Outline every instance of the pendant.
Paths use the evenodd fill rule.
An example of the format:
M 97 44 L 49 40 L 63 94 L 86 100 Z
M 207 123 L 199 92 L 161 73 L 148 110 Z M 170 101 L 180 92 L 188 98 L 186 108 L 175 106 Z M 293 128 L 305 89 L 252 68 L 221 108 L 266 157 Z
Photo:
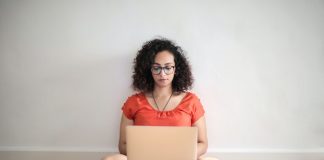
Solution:
M 166 118 L 167 117 L 164 112 L 159 112 L 161 113 L 157 113 L 157 117 L 160 118 Z

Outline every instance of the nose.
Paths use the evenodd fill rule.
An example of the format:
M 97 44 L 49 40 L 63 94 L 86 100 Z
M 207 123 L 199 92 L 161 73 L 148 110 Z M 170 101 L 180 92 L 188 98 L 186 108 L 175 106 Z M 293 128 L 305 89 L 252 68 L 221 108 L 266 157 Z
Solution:
M 161 76 L 165 76 L 166 74 L 164 70 L 165 69 L 162 69 L 159 75 Z

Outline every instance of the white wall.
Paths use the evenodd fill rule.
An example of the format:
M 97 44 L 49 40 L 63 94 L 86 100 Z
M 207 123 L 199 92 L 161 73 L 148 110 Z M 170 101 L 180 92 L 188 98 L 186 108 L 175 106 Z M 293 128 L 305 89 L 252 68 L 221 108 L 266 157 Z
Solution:
M 0 7 L 0 150 L 31 150 L 35 149 L 46 150 L 116 150 L 117 144 L 121 105 L 132 92 L 131 87 L 132 60 L 142 44 L 158 35 L 172 39 L 185 49 L 192 65 L 195 79 L 194 91 L 199 95 L 206 110 L 210 151 L 224 150 L 273 149 L 308 150 L 324 148 L 324 84 L 324 1 L 318 1 L 219 1 L 118 1 L 39 1 L 33 0 L 17 1 L 1 0 Z

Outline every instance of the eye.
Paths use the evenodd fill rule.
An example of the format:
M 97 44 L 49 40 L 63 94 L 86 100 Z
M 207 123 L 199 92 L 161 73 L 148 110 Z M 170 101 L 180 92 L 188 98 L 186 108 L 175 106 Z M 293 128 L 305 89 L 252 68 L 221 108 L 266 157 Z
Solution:
M 172 67 L 168 67 L 170 66 L 164 68 L 169 71 L 170 69 L 171 71 Z
M 160 70 L 162 68 L 158 66 L 153 66 L 152 69 L 156 71 Z

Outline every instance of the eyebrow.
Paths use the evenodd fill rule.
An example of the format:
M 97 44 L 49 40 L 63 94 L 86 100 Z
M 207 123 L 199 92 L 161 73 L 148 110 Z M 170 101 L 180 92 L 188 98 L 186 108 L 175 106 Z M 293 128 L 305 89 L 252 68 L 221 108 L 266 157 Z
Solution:
M 175 64 L 170 62 L 168 63 L 163 64 L 166 65 Z M 153 65 L 160 65 L 161 67 L 161 64 L 157 63 L 153 63 Z

